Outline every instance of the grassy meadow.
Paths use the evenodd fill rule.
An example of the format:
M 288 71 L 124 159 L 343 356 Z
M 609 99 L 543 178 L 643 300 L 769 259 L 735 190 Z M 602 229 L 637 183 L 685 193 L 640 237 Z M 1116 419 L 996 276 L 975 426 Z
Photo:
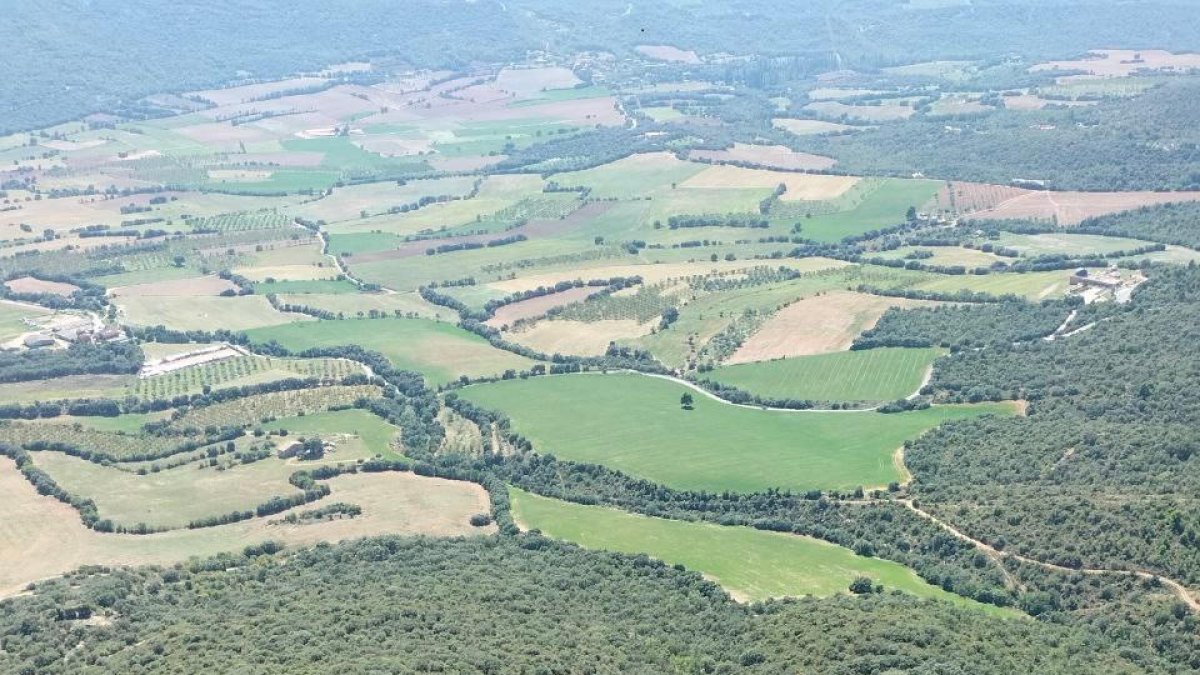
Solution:
M 462 397 L 480 406 L 505 412 L 511 419 L 513 429 L 530 440 L 538 452 L 573 461 L 599 464 L 681 490 L 754 492 L 774 487 L 799 491 L 814 489 L 848 490 L 860 486 L 880 486 L 903 479 L 893 461 L 893 452 L 907 441 L 942 422 L 985 414 L 1011 414 L 1010 405 L 942 406 L 907 413 L 774 411 L 735 406 L 711 399 L 674 381 L 636 374 L 579 374 L 533 378 L 469 386 L 459 391 Z M 684 393 L 692 394 L 695 409 L 685 411 L 679 402 Z
M 293 351 L 319 347 L 355 345 L 382 353 L 398 368 L 420 372 L 435 384 L 450 382 L 462 375 L 474 376 L 499 374 L 508 369 L 527 369 L 534 361 L 493 347 L 483 338 L 450 324 L 424 319 L 383 318 L 379 319 L 354 319 L 307 322 L 247 331 L 254 342 L 275 341 Z
M 927 371 L 941 352 L 937 349 L 881 348 L 805 356 L 719 367 L 700 376 L 765 397 L 780 399 L 789 398 L 822 401 L 885 401 L 903 398 L 917 391 Z
M 939 599 L 1003 614 L 999 608 L 978 603 L 945 591 L 919 578 L 914 571 L 894 562 L 861 556 L 848 549 L 809 537 L 706 523 L 678 521 L 632 514 L 604 507 L 581 505 L 549 498 L 510 488 L 513 516 L 524 529 L 537 529 L 549 536 L 590 548 L 634 554 L 643 553 L 670 564 L 681 564 L 714 580 L 741 602 L 808 595 L 825 596 L 846 592 L 853 578 L 864 575 L 889 590 L 899 590 L 920 597 Z

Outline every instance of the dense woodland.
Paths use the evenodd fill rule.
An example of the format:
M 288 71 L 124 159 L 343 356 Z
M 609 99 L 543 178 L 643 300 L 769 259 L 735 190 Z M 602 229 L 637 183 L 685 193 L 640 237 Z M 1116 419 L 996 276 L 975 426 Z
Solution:
M 1179 0 L 1154 0 L 1129 13 L 1123 5 L 1082 0 L 988 0 L 969 3 L 902 3 L 874 0 L 847 5 L 833 0 L 806 3 L 766 0 L 739 3 L 736 11 L 706 2 L 629 4 L 623 0 L 568 4 L 544 0 L 485 1 L 416 0 L 400 4 L 379 0 L 298 5 L 280 0 L 164 4 L 150 0 L 73 0 L 48 4 L 34 0 L 11 1 L 0 37 L 8 47 L 0 57 L 0 68 L 28 75 L 13 79 L 0 101 L 4 132 L 65 122 L 101 110 L 140 116 L 162 114 L 157 107 L 138 99 L 159 92 L 203 88 L 239 78 L 273 78 L 368 56 L 410 67 L 457 68 L 475 62 L 491 62 L 522 58 L 530 50 L 547 48 L 561 56 L 583 51 L 608 51 L 627 56 L 639 44 L 673 44 L 707 53 L 745 54 L 750 44 L 758 54 L 791 54 L 818 72 L 842 67 L 859 69 L 945 58 L 991 59 L 1001 54 L 1020 53 L 1032 58 L 1069 54 L 1112 43 L 1149 44 L 1178 51 L 1195 45 L 1200 28 L 1188 20 L 1191 6 Z M 26 55 L 38 53 L 38 67 L 30 72 Z
M 748 607 L 735 604 L 713 583 L 647 558 L 586 551 L 534 535 L 511 538 L 448 540 L 381 538 L 272 556 L 273 545 L 168 569 L 148 568 L 49 582 L 37 594 L 0 603 L 0 669 L 13 673 L 206 672 L 262 671 L 298 673 L 359 672 L 581 672 L 652 672 L 867 673 L 1158 672 L 1076 628 L 1022 620 L 998 621 L 986 615 L 889 593 L 777 602 Z M 354 579 L 353 583 L 330 584 L 333 579 Z

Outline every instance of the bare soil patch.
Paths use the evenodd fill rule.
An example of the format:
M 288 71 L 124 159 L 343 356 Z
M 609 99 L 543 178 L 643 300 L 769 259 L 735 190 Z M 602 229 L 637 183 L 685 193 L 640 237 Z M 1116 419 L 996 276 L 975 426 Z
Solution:
M 1129 210 L 1149 205 L 1200 200 L 1200 191 L 1180 192 L 1061 192 L 1040 191 L 1024 191 L 991 207 L 979 210 L 973 217 L 984 219 L 1035 219 L 1054 220 L 1060 225 L 1074 225 L 1089 217 Z
M 155 282 L 112 288 L 109 294 L 115 297 L 154 296 L 216 296 L 227 290 L 237 290 L 237 286 L 231 282 L 214 275 L 202 277 Z
M 21 277 L 5 282 L 6 287 L 11 291 L 17 293 L 42 294 L 51 294 L 61 296 L 69 296 L 81 288 L 70 283 L 49 281 L 28 277 Z
M 39 495 L 7 458 L 0 458 L 0 597 L 12 596 L 31 582 L 63 574 L 83 565 L 120 565 L 171 564 L 195 556 L 208 556 L 275 539 L 293 547 L 387 534 L 426 534 L 438 536 L 456 536 L 493 533 L 494 526 L 475 528 L 467 522 L 471 514 L 488 511 L 488 498 L 481 485 L 399 473 L 343 475 L 327 481 L 334 493 L 323 501 L 295 509 L 302 512 L 334 501 L 358 504 L 364 511 L 359 517 L 290 525 L 281 522 L 282 516 L 259 518 L 228 525 L 192 530 L 178 530 L 148 535 L 102 534 L 83 527 L 77 511 L 52 497 Z
M 773 120 L 773 125 L 797 135 L 814 135 L 831 134 L 857 130 L 864 128 L 843 124 L 819 120 L 807 119 L 778 118 Z
M 690 158 L 720 163 L 737 162 L 757 165 L 773 168 L 795 170 L 823 170 L 834 166 L 837 162 L 832 158 L 808 153 L 798 152 L 781 145 L 758 145 L 735 143 L 732 148 L 724 150 L 696 150 L 691 152 Z
M 604 354 L 610 342 L 641 337 L 650 333 L 655 324 L 653 320 L 642 325 L 631 319 L 589 322 L 566 320 L 543 320 L 519 331 L 506 334 L 510 340 L 549 354 L 555 353 L 582 356 L 599 356 Z
M 1046 62 L 1030 67 L 1031 71 L 1059 70 L 1072 71 L 1082 71 L 1093 75 L 1105 77 L 1121 77 L 1148 70 L 1178 72 L 1187 72 L 1194 69 L 1200 69 L 1200 54 L 1189 53 L 1177 54 L 1162 50 L 1125 50 L 1109 49 L 1092 51 L 1087 58 Z
M 712 189 L 733 188 L 760 188 L 773 189 L 782 183 L 788 188 L 780 198 L 785 201 L 826 200 L 837 198 L 860 180 L 852 176 L 839 176 L 772 171 L 764 169 L 751 169 L 728 165 L 718 165 L 706 169 L 680 184 L 682 188 Z
M 685 50 L 669 45 L 640 45 L 634 48 L 640 53 L 652 59 L 669 62 L 693 64 L 697 64 L 701 62 L 699 57 L 695 51 L 689 50 Z
M 599 287 L 584 286 L 508 304 L 496 310 L 492 318 L 485 322 L 488 326 L 499 329 L 508 326 L 521 319 L 530 319 L 544 316 L 549 310 L 583 300 L 600 291 Z
M 818 354 L 847 350 L 857 335 L 873 326 L 890 307 L 906 308 L 938 305 L 934 302 L 885 297 L 846 291 L 836 291 L 804 298 L 789 305 L 775 314 L 726 361 L 730 364 L 745 363 L 788 357 Z

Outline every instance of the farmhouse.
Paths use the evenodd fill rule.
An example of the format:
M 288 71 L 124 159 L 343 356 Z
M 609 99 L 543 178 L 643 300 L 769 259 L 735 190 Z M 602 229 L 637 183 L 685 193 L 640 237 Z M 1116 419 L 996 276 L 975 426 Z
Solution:
M 1116 288 L 1121 285 L 1122 281 L 1120 277 L 1111 271 L 1091 275 L 1087 269 L 1077 269 L 1070 277 L 1070 284 L 1083 287 L 1096 287 L 1111 290 Z
M 41 333 L 35 333 L 24 336 L 23 343 L 26 348 L 33 349 L 48 347 L 55 345 L 55 340 L 49 335 Z

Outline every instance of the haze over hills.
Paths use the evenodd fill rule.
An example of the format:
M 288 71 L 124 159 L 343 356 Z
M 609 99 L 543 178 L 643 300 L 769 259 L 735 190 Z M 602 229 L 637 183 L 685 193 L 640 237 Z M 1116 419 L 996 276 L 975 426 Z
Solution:
M 0 429 L 0 673 L 364 672 L 1179 673 L 1200 671 L 1197 346 L 1200 305 L 1200 24 L 1189 2 L 956 1 L 565 3 L 546 0 L 289 3 L 18 2 L 0 28 L 10 85 L 0 93 Z

